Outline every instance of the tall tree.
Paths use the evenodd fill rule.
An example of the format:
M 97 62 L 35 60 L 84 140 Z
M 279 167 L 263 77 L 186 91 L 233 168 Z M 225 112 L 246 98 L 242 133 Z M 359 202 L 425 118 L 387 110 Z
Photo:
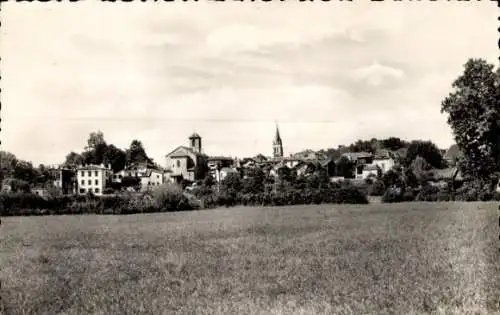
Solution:
M 143 146 L 142 142 L 138 140 L 133 140 L 130 145 L 129 149 L 127 151 L 127 164 L 138 163 L 147 163 L 151 162 L 147 155 Z
M 459 166 L 463 173 L 474 176 L 479 179 L 489 179 L 492 174 L 499 171 L 500 145 L 500 67 L 494 72 L 494 65 L 488 63 L 482 59 L 469 59 L 464 66 L 464 71 L 452 84 L 453 91 L 444 99 L 441 105 L 441 112 L 448 114 L 448 122 L 452 129 L 456 142 L 462 153 L 462 157 L 459 162 Z
M 353 178 L 354 169 L 354 165 L 347 157 L 343 156 L 342 156 L 336 164 L 336 174 L 337 176 L 341 176 L 347 178 Z
M 99 144 L 104 144 L 106 143 L 104 139 L 104 134 L 100 130 L 96 132 L 91 132 L 87 141 L 87 147 L 85 148 L 87 152 L 88 151 L 95 150 Z
M 70 152 L 66 157 L 64 164 L 70 166 L 75 166 L 80 165 L 84 163 L 84 160 L 83 155 L 75 152 Z
M 435 144 L 430 141 L 415 140 L 411 142 L 408 148 L 405 159 L 405 165 L 411 165 L 414 160 L 419 156 L 421 157 L 434 168 L 442 168 L 446 165 L 440 150 Z
M 111 165 L 111 169 L 115 172 L 118 172 L 124 169 L 126 164 L 126 160 L 127 158 L 126 153 L 122 150 L 111 144 L 107 146 L 106 151 L 104 154 L 104 162 L 106 165 L 109 164 Z

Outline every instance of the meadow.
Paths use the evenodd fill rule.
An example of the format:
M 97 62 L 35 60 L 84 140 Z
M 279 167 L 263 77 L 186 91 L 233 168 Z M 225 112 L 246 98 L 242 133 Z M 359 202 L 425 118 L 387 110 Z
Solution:
M 197 211 L 119 216 L 105 215 L 82 215 L 3 218 L 0 230 L 0 266 L 1 292 L 0 311 L 4 314 L 316 314 L 500 314 L 500 272 L 498 249 L 498 203 L 414 203 L 396 204 L 344 205 L 315 205 L 267 208 L 243 207 Z

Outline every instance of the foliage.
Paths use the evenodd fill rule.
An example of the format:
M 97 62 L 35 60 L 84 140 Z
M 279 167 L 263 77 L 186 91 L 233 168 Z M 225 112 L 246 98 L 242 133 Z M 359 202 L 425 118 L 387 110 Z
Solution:
M 418 201 L 437 201 L 439 200 L 439 196 L 440 190 L 438 187 L 428 184 L 423 186 L 422 187 L 416 197 L 417 202 Z
M 445 167 L 445 162 L 439 149 L 435 144 L 430 141 L 424 141 L 416 140 L 411 142 L 408 148 L 406 155 L 405 161 L 405 165 L 411 165 L 417 157 L 421 157 L 431 166 L 439 169 Z
M 140 187 L 141 183 L 140 178 L 132 176 L 124 176 L 121 181 L 121 187 L 126 188 L 131 187 L 135 189 L 136 190 L 140 189 Z
M 354 166 L 354 164 L 347 158 L 348 157 L 342 156 L 339 160 L 336 165 L 336 175 L 339 176 L 346 178 L 353 178 Z
M 453 91 L 442 101 L 441 112 L 448 114 L 448 122 L 452 129 L 458 146 L 462 154 L 458 164 L 463 173 L 480 179 L 489 180 L 490 175 L 499 171 L 500 149 L 500 70 L 494 71 L 494 65 L 488 63 L 482 59 L 469 59 L 464 66 L 464 71 L 452 84 Z
M 242 193 L 260 193 L 264 191 L 265 173 L 259 168 L 251 168 L 246 172 L 246 176 L 241 180 Z
M 384 139 L 380 141 L 383 148 L 393 151 L 396 151 L 402 148 L 408 147 L 409 145 L 409 143 L 396 137 L 390 137 L 386 139 Z
M 275 192 L 267 192 L 255 194 L 249 193 L 244 194 L 240 193 L 230 194 L 226 191 L 222 191 L 216 195 L 202 197 L 203 203 L 205 208 L 210 208 L 220 206 L 225 206 L 227 207 L 239 205 L 254 206 L 276 206 L 293 205 L 310 204 L 335 203 L 339 204 L 343 203 L 352 204 L 368 204 L 367 196 L 359 189 L 355 187 L 347 187 L 344 188 L 305 189 L 303 190 L 292 189 L 288 190 L 282 190 Z
M 140 163 L 151 163 L 152 161 L 147 155 L 141 141 L 135 139 L 131 143 L 128 150 L 127 149 L 126 156 L 127 164 Z
M 75 167 L 84 163 L 84 159 L 82 155 L 82 154 L 77 153 L 72 151 L 67 155 L 66 156 L 64 164 L 67 166 L 70 166 Z
M 15 193 L 19 192 L 28 193 L 30 192 L 30 185 L 28 181 L 17 179 L 15 178 L 10 181 L 10 185 L 11 191 Z
M 156 203 L 157 208 L 164 209 L 168 211 L 172 211 L 179 210 L 181 203 L 183 203 L 185 198 L 183 194 L 183 190 L 180 185 L 169 183 L 167 183 L 160 186 L 153 190 L 153 196 Z
M 109 145 L 108 145 L 105 152 L 103 156 L 103 160 L 104 164 L 110 164 L 111 168 L 114 172 L 118 172 L 124 169 L 127 161 L 127 156 L 125 152 L 112 144 L 111 144 Z
M 383 181 L 381 180 L 375 180 L 369 187 L 368 194 L 371 196 L 383 196 L 385 192 L 385 185 Z

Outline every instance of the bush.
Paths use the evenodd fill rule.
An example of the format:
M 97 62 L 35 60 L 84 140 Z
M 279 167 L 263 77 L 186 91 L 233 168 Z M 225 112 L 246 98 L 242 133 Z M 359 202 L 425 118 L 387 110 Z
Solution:
M 456 200 L 465 201 L 487 201 L 491 200 L 495 198 L 495 192 L 491 190 L 490 184 L 484 182 L 478 181 L 471 181 L 465 183 L 457 190 L 456 195 Z
M 440 191 L 438 187 L 430 185 L 424 185 L 421 189 L 416 198 L 416 200 L 421 201 L 438 201 L 438 195 Z
M 163 210 L 170 211 L 183 210 L 187 210 L 187 204 L 189 204 L 186 197 L 184 196 L 182 187 L 180 185 L 169 183 L 160 186 L 156 188 L 153 192 L 154 199 L 156 203 L 156 207 Z
M 369 186 L 368 191 L 368 195 L 373 196 L 383 196 L 385 192 L 385 185 L 383 181 L 381 180 L 376 180 L 373 184 Z
M 382 197 L 382 202 L 385 203 L 391 203 L 402 202 L 404 201 L 403 194 L 400 192 L 393 189 L 388 189 L 384 194 Z

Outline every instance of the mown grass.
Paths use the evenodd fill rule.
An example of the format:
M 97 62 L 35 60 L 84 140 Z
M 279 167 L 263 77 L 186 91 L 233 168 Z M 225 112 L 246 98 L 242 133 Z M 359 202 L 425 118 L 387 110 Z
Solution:
M 493 203 L 410 203 L 385 205 L 323 205 L 274 208 L 236 208 L 178 213 L 147 214 L 124 216 L 98 216 L 12 217 L 3 219 L 0 231 L 1 243 L 1 305 L 3 314 L 343 314 L 500 314 L 500 298 L 498 252 L 498 205 Z

